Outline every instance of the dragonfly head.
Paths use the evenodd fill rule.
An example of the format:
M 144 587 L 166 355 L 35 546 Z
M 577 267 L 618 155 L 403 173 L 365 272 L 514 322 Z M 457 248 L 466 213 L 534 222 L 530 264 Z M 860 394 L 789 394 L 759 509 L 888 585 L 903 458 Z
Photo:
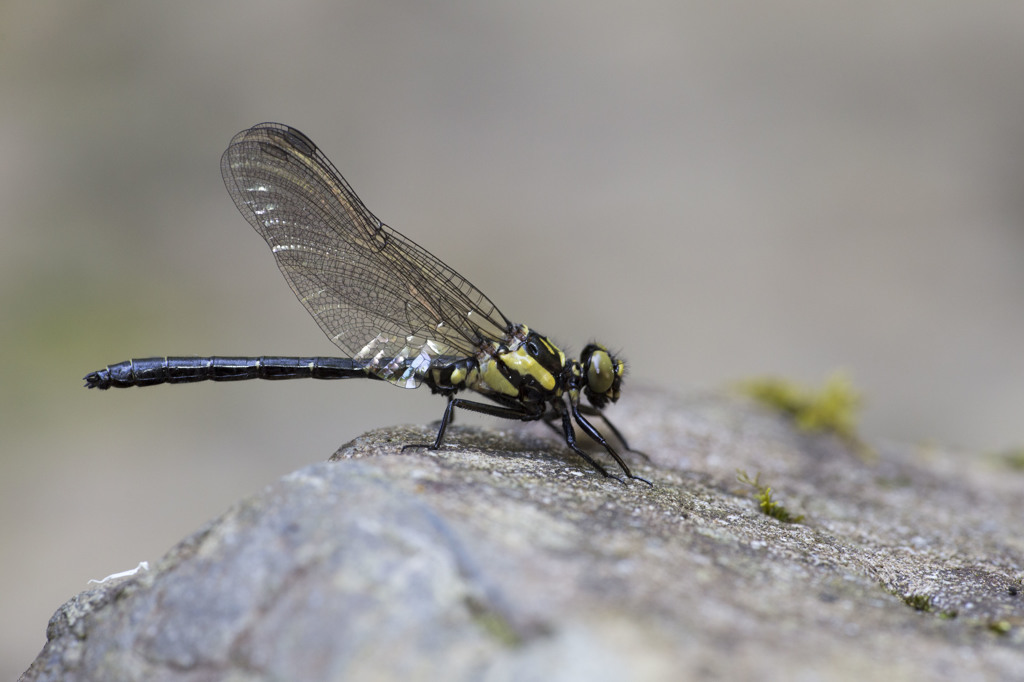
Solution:
M 614 402 L 619 398 L 622 378 L 625 372 L 625 363 L 611 354 L 605 347 L 595 343 L 591 343 L 586 346 L 581 354 L 580 364 L 585 376 L 585 383 L 583 391 L 589 402 L 595 407 L 601 410 L 609 401 Z

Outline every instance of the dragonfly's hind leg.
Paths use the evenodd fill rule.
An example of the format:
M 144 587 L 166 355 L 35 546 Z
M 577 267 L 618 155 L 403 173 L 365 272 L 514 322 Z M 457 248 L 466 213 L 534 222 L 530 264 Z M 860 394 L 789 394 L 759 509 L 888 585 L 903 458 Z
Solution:
M 514 407 L 508 407 L 477 402 L 453 397 L 449 397 L 447 405 L 443 414 L 436 438 L 432 444 L 407 444 L 401 449 L 418 448 L 426 448 L 432 450 L 440 449 L 447 428 L 454 418 L 454 411 L 456 407 L 495 417 L 523 421 L 533 420 L 538 417 L 526 408 Z

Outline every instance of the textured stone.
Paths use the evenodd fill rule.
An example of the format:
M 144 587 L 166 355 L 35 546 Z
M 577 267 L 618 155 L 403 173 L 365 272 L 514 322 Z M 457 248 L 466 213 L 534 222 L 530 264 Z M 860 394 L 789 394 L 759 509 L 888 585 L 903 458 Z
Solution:
M 870 463 L 835 438 L 798 433 L 782 418 L 723 395 L 675 396 L 631 389 L 612 417 L 651 459 L 628 455 L 633 470 L 655 483 L 625 485 L 591 471 L 540 425 L 501 432 L 453 427 L 443 451 L 401 450 L 402 443 L 430 441 L 431 428 L 396 428 L 369 433 L 344 446 L 331 461 L 302 468 L 240 503 L 171 550 L 151 571 L 76 595 L 51 618 L 46 646 L 23 680 L 479 680 L 878 679 L 1010 679 L 1024 671 L 1024 554 L 1022 474 L 993 460 L 922 447 L 877 445 L 879 460 Z M 755 474 L 802 523 L 782 523 L 761 513 L 750 488 L 736 482 L 737 468 Z

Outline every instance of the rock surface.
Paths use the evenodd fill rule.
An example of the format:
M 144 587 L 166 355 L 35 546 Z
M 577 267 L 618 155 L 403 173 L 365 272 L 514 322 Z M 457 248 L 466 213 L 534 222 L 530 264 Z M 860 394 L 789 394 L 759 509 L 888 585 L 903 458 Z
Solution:
M 633 470 L 655 484 L 620 484 L 589 469 L 540 427 L 501 432 L 453 428 L 443 451 L 401 450 L 401 444 L 432 439 L 431 429 L 397 428 L 369 433 L 344 446 L 333 459 L 296 471 L 240 503 L 175 547 L 150 572 L 80 593 L 59 609 L 49 623 L 47 644 L 22 680 L 559 680 L 806 679 L 828 680 L 1019 679 L 1024 669 L 1024 473 L 988 459 L 918 447 L 880 446 L 876 463 L 866 461 L 835 438 L 798 433 L 784 419 L 742 401 L 716 395 L 675 396 L 633 389 L 611 416 L 651 459 L 628 455 Z M 802 523 L 783 523 L 762 513 L 752 491 L 736 481 L 737 468 L 755 474 Z

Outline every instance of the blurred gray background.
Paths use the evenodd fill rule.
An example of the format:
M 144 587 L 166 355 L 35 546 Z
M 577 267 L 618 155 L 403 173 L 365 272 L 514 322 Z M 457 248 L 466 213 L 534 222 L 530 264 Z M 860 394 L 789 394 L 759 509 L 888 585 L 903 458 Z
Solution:
M 630 382 L 686 390 L 771 372 L 818 384 L 833 368 L 845 367 L 868 396 L 863 427 L 868 438 L 938 443 L 980 452 L 1024 443 L 1024 4 L 989 1 L 744 2 L 370 2 L 181 2 L 10 0 L 0 5 L 0 416 L 1 678 L 13 679 L 37 654 L 50 613 L 92 579 L 151 560 L 229 504 L 289 471 L 329 456 L 338 446 L 372 426 L 438 419 L 443 402 L 421 392 L 368 383 L 255 383 L 87 393 L 79 377 L 112 362 L 163 354 L 332 354 L 333 349 L 284 283 L 265 245 L 236 211 L 220 182 L 219 157 L 233 133 L 263 120 L 285 121 L 313 137 L 379 217 L 441 256 L 493 298 L 507 315 L 543 331 L 576 352 L 592 337 L 621 350 L 630 362 Z

